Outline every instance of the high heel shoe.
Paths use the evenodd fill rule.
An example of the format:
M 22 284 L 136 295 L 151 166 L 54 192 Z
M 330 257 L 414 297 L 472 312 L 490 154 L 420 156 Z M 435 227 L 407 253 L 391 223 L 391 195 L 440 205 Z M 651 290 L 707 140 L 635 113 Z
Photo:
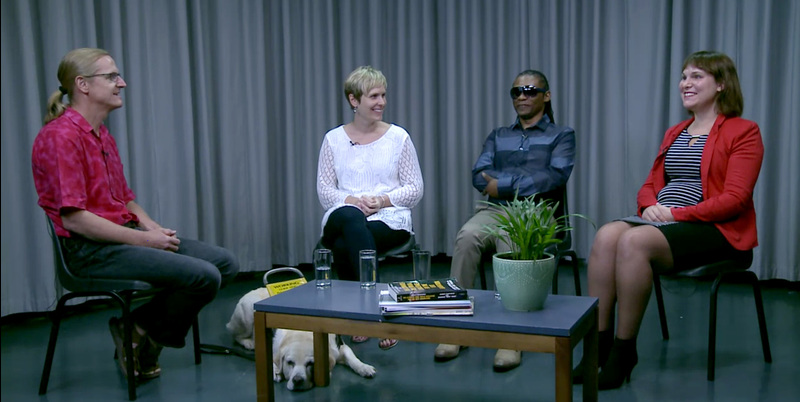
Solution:
M 608 360 L 599 373 L 598 384 L 598 389 L 601 390 L 620 388 L 624 380 L 630 381 L 631 374 L 633 369 L 638 362 L 638 356 L 636 348 L 636 338 L 625 340 L 615 338 Z
M 598 332 L 598 369 L 602 368 L 608 360 L 611 349 L 614 342 L 613 331 L 614 330 L 608 329 L 607 330 Z M 572 372 L 573 384 L 583 384 L 583 370 L 585 355 L 573 370 Z

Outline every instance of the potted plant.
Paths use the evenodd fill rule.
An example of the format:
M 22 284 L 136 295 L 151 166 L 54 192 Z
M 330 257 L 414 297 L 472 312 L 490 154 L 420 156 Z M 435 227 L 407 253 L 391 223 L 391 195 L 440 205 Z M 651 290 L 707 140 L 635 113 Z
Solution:
M 558 263 L 553 254 L 546 252 L 549 248 L 556 245 L 562 241 L 558 235 L 573 229 L 567 224 L 569 216 L 585 217 L 578 214 L 556 216 L 559 203 L 546 199 L 536 200 L 535 194 L 528 197 L 517 198 L 505 205 L 491 204 L 500 209 L 494 216 L 494 224 L 485 226 L 485 232 L 499 239 L 507 245 L 511 251 L 503 253 L 498 253 L 493 256 L 493 270 L 495 282 L 504 307 L 510 310 L 521 311 L 529 311 L 541 309 L 551 286 L 552 280 Z

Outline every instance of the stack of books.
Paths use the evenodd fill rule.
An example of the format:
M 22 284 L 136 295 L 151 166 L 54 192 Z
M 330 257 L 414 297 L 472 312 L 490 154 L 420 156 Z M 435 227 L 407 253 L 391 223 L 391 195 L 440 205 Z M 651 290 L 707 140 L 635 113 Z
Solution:
M 460 286 L 456 278 L 448 278 L 444 279 L 424 280 L 415 280 L 394 282 L 388 283 L 388 290 L 380 292 L 379 304 L 382 315 L 387 316 L 426 315 L 473 315 L 474 307 L 474 300 L 468 296 L 467 290 Z

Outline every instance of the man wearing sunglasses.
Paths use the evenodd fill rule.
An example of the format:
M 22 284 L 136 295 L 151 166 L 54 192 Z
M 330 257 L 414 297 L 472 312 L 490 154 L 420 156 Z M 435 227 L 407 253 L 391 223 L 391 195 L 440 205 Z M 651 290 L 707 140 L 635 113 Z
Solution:
M 517 75 L 509 92 L 518 117 L 513 124 L 494 129 L 484 142 L 483 149 L 472 170 L 473 186 L 484 195 L 488 195 L 488 201 L 493 204 L 506 204 L 516 196 L 522 198 L 536 194 L 538 198 L 546 198 L 561 202 L 566 183 L 573 169 L 575 149 L 575 136 L 573 128 L 555 125 L 548 81 L 543 73 L 533 70 L 526 70 Z M 494 249 L 498 252 L 509 251 L 505 244 L 490 237 L 482 228 L 494 222 L 493 216 L 499 208 L 484 204 L 478 204 L 473 216 L 465 223 L 457 234 L 450 274 L 466 287 L 472 287 L 483 253 Z M 507 371 L 519 366 L 522 354 L 518 351 L 500 349 L 494 357 L 494 371 Z M 435 361 L 446 361 L 457 357 L 461 348 L 457 345 L 441 344 L 435 350 Z M 563 205 L 560 205 L 557 214 L 563 214 Z

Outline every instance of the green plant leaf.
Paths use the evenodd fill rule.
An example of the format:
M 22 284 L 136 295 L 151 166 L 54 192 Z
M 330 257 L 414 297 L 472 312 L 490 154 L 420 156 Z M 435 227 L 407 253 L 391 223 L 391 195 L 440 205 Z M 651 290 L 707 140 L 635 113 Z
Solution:
M 534 195 L 522 198 L 516 197 L 505 205 L 494 204 L 487 201 L 481 201 L 489 205 L 499 208 L 498 212 L 493 215 L 494 224 L 484 226 L 484 232 L 500 240 L 510 248 L 513 260 L 537 260 L 545 257 L 545 250 L 552 245 L 557 245 L 563 241 L 557 235 L 573 229 L 565 224 L 569 217 L 577 217 L 588 220 L 594 226 L 593 222 L 581 214 L 570 214 L 559 217 L 555 217 L 560 202 L 543 199 L 536 201 Z

